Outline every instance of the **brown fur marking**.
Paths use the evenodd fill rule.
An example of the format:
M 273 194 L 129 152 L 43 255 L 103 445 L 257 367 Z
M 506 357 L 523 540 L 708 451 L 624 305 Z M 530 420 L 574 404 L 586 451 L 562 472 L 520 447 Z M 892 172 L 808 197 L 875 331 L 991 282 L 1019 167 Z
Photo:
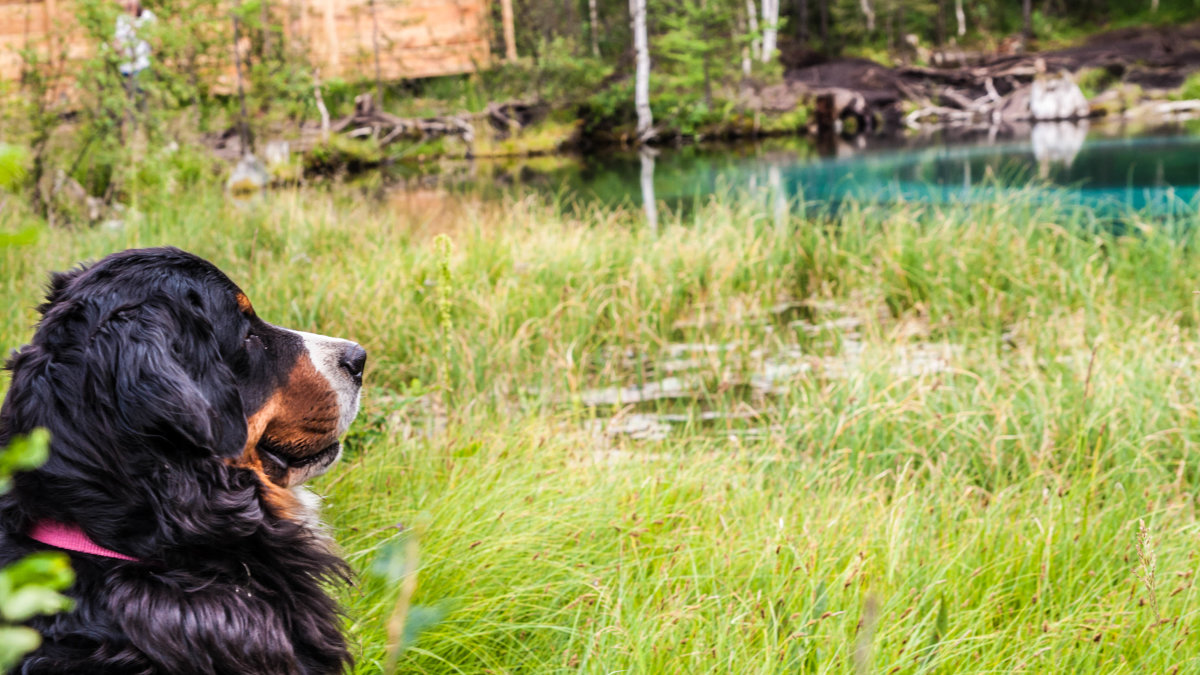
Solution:
M 236 293 L 235 297 L 238 309 L 243 314 L 247 316 L 255 316 L 255 311 L 251 302 L 246 294 L 240 291 Z
M 297 450 L 297 458 L 305 457 L 319 452 L 335 441 L 339 414 L 337 397 L 326 378 L 317 370 L 309 356 L 305 354 L 296 361 L 283 389 L 272 400 L 277 402 L 270 414 L 270 419 L 262 433 L 274 443 Z
M 265 437 L 275 444 L 300 451 L 298 458 L 318 453 L 336 440 L 336 431 L 339 417 L 337 398 L 324 377 L 316 368 L 308 355 L 304 354 L 297 360 L 283 388 L 272 395 L 262 407 L 247 418 L 247 439 L 241 456 L 229 463 L 234 466 L 254 471 L 262 486 L 260 494 L 264 503 L 278 517 L 290 519 L 302 518 L 303 508 L 291 490 L 277 484 L 267 474 L 256 448 Z M 239 306 L 244 296 L 239 294 Z

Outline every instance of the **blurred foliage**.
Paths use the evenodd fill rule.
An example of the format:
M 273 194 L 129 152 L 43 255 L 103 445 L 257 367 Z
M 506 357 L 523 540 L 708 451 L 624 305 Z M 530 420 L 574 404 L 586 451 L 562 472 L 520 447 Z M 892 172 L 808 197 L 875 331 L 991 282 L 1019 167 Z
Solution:
M 1178 99 L 1189 99 L 1191 100 L 1200 99 L 1200 73 L 1193 73 L 1188 77 L 1180 88 L 1177 95 Z
M 0 142 L 0 190 L 7 191 L 13 191 L 23 185 L 28 173 L 29 153 L 25 147 Z
M 38 552 L 0 569 L 0 671 L 7 671 L 25 655 L 40 646 L 41 638 L 37 631 L 21 624 L 35 616 L 53 614 L 71 609 L 72 601 L 59 592 L 73 584 L 74 576 L 66 555 L 58 552 Z M 47 459 L 50 435 L 44 430 L 36 430 L 30 435 L 13 440 L 7 448 L 0 452 L 0 492 L 7 492 L 13 472 L 37 468 Z

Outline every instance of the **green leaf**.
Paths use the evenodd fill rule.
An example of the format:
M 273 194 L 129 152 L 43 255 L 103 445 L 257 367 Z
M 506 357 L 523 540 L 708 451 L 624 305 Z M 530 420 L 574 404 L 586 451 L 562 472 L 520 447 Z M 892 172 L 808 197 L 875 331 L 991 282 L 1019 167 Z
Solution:
M 38 632 L 30 628 L 18 626 L 0 626 L 0 671 L 6 671 L 14 665 L 21 657 L 37 648 L 41 643 L 41 637 Z
M 32 554 L 0 570 L 0 578 L 6 579 L 14 589 L 30 584 L 38 584 L 60 590 L 68 587 L 74 582 L 74 575 L 67 556 L 63 553 L 46 551 Z
M 48 457 L 50 435 L 45 429 L 36 429 L 28 435 L 14 439 L 6 450 L 0 452 L 0 477 L 7 477 L 16 471 L 33 469 L 41 465 Z
M 36 585 L 30 585 L 0 599 L 0 614 L 9 622 L 23 622 L 35 616 L 53 614 L 70 609 L 73 605 L 72 600 L 49 588 Z
M 437 606 L 414 606 L 409 609 L 404 626 L 401 644 L 402 648 L 412 645 L 422 633 L 436 626 L 444 617 L 446 613 L 444 608 Z
M 393 582 L 403 579 L 412 570 L 409 570 L 407 550 L 409 533 L 402 533 L 381 545 L 379 552 L 371 566 L 370 571 L 374 576 Z
M 10 622 L 20 622 L 40 614 L 52 614 L 72 608 L 72 600 L 57 592 L 70 586 L 74 580 L 74 575 L 66 555 L 58 552 L 43 552 L 30 555 L 0 570 L 0 615 Z

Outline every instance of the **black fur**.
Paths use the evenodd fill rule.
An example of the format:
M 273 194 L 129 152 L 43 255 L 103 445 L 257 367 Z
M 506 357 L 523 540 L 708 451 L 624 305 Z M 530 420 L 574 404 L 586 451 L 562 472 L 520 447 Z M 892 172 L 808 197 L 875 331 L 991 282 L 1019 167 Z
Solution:
M 31 621 L 46 639 L 17 669 L 18 673 L 310 675 L 342 672 L 350 660 L 341 629 L 341 616 L 322 586 L 348 579 L 348 568 L 306 524 L 275 514 L 264 500 L 259 474 L 228 462 L 242 453 L 247 437 L 246 418 L 265 398 L 263 377 L 256 377 L 241 354 L 245 319 L 236 306 L 237 287 L 209 262 L 175 249 L 144 249 L 114 254 L 94 265 L 54 276 L 33 341 L 10 358 L 11 387 L 0 411 L 0 444 L 40 426 L 52 432 L 51 456 L 42 468 L 16 476 L 11 492 L 0 498 L 0 565 L 47 547 L 24 536 L 35 521 L 46 518 L 79 525 L 97 544 L 140 559 L 138 563 L 72 552 L 77 581 L 69 593 L 78 603 L 72 612 Z

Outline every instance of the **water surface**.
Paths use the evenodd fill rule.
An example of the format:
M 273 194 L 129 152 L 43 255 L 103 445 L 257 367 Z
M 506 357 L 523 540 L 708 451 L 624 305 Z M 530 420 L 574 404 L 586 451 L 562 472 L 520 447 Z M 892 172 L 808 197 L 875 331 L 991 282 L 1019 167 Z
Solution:
M 1160 215 L 1192 212 L 1200 189 L 1200 129 L 1184 123 L 1138 128 L 1051 122 L 1004 133 L 982 131 L 965 135 L 899 136 L 819 139 L 803 138 L 774 139 L 752 144 L 691 146 L 592 157 L 554 158 L 444 166 L 440 175 L 402 175 L 402 185 L 474 190 L 487 194 L 530 190 L 557 198 L 647 208 L 647 218 L 655 219 L 658 206 L 686 210 L 715 196 L 748 193 L 761 196 L 777 210 L 839 205 L 848 200 L 863 203 L 975 204 L 997 202 L 1016 193 L 1090 208 L 1100 217 L 1121 217 L 1135 211 Z

